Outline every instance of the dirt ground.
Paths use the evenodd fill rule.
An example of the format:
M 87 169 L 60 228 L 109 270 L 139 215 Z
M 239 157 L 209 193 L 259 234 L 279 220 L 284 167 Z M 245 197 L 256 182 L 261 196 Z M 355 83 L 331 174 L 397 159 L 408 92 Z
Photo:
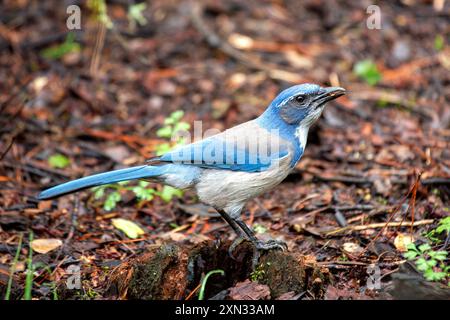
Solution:
M 132 23 L 128 11 L 133 1 L 119 0 L 107 1 L 108 27 L 96 17 L 85 1 L 74 1 L 81 9 L 81 30 L 69 31 L 66 24 L 68 1 L 6 0 L 0 6 L 0 297 L 4 295 L 11 279 L 11 299 L 20 299 L 28 289 L 32 299 L 128 299 L 162 298 L 197 299 L 200 283 L 208 268 L 199 268 L 192 279 L 174 295 L 154 295 L 129 287 L 131 274 L 124 283 L 112 284 L 124 269 L 167 245 L 181 249 L 206 246 L 213 251 L 212 243 L 226 243 L 236 238 L 231 229 L 210 209 L 198 203 L 192 191 L 165 201 L 159 196 L 140 202 L 132 191 L 120 190 L 121 199 L 112 210 L 104 210 L 104 197 L 97 199 L 90 190 L 48 201 L 38 202 L 35 195 L 46 187 L 89 174 L 138 164 L 155 155 L 160 145 L 168 141 L 156 134 L 172 111 L 183 110 L 185 123 L 201 120 L 203 127 L 222 130 L 257 117 L 282 89 L 301 82 L 343 86 L 348 94 L 331 103 L 309 134 L 307 149 L 293 173 L 276 188 L 249 203 L 243 217 L 262 239 L 274 238 L 284 240 L 295 258 L 290 264 L 302 263 L 310 269 L 308 280 L 294 289 L 275 291 L 244 264 L 230 271 L 234 276 L 224 286 L 219 275 L 211 276 L 205 298 L 239 299 L 379 299 L 408 298 L 408 286 L 415 282 L 416 296 L 448 295 L 439 285 L 445 286 L 449 279 L 430 283 L 408 268 L 398 239 L 411 236 L 418 243 L 426 241 L 424 234 L 437 227 L 439 220 L 450 215 L 450 2 L 438 1 L 379 1 L 381 28 L 367 28 L 369 2 L 312 0 L 224 1 L 148 1 L 142 13 L 146 24 Z M 132 240 L 112 224 L 116 217 L 135 222 L 145 232 Z M 30 233 L 34 239 L 56 239 L 57 247 L 45 253 L 30 250 Z M 366 59 L 373 61 L 374 72 L 361 76 L 354 67 Z M 72 265 L 81 270 L 80 287 L 71 290 L 66 284 L 74 275 Z M 61 154 L 63 164 L 51 164 L 50 157 Z M 70 50 L 58 56 L 62 43 Z M 29 272 L 31 253 L 34 273 Z M 379 78 L 371 86 L 369 76 Z M 163 186 L 149 185 L 159 192 Z M 448 240 L 441 250 L 448 251 Z M 268 275 L 281 271 L 265 270 Z M 297 277 L 296 265 L 291 276 Z

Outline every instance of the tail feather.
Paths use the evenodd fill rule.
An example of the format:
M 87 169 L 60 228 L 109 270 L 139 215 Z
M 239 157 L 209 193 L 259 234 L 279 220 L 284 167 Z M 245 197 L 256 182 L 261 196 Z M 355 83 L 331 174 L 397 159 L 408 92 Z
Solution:
M 159 175 L 161 172 L 160 167 L 144 165 L 143 166 L 139 166 L 128 168 L 97 174 L 71 181 L 61 184 L 43 191 L 38 195 L 38 199 L 41 200 L 49 199 L 88 188 L 122 181 L 153 177 Z

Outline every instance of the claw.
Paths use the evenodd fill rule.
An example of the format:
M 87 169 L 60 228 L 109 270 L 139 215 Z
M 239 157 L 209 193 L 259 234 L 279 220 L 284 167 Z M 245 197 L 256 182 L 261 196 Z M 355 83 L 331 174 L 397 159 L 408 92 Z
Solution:
M 259 261 L 261 251 L 275 250 L 279 250 L 284 251 L 288 250 L 288 247 L 286 243 L 282 241 L 272 239 L 267 241 L 258 240 L 254 243 L 255 247 L 255 250 L 252 261 L 252 267 L 253 271 L 257 266 Z
M 236 248 L 244 241 L 246 240 L 245 238 L 241 237 L 237 238 L 236 238 L 230 246 L 228 250 L 228 253 L 231 258 L 236 261 L 237 260 L 234 256 L 233 253 Z
M 266 250 L 264 251 L 273 250 L 277 250 L 286 251 L 288 248 L 287 244 L 284 242 L 279 240 L 275 240 L 271 239 L 266 242 L 259 240 L 257 241 L 255 245 L 256 249 L 261 250 Z

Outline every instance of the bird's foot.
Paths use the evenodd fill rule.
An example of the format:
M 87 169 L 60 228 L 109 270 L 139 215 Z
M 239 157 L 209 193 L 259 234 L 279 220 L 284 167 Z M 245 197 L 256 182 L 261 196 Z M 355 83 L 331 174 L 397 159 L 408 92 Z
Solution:
M 261 251 L 278 250 L 285 251 L 289 248 L 285 242 L 278 240 L 276 240 L 272 239 L 267 241 L 257 240 L 254 242 L 255 250 L 252 261 L 252 269 L 255 270 L 259 262 L 260 254 L 261 256 Z
M 228 250 L 228 253 L 230 257 L 234 260 L 236 260 L 236 259 L 233 253 L 236 248 L 243 242 L 247 240 L 246 238 L 242 237 L 238 237 L 233 241 Z
M 288 247 L 286 243 L 280 240 L 276 240 L 272 239 L 267 241 L 257 240 L 255 244 L 255 248 L 258 250 L 264 251 L 273 250 L 278 250 L 285 251 L 289 248 Z
M 257 240 L 251 241 L 253 244 L 255 249 L 252 261 L 252 268 L 255 269 L 258 264 L 261 255 L 261 251 L 277 250 L 286 251 L 288 248 L 286 243 L 282 241 L 272 239 L 267 241 Z M 233 260 L 237 260 L 234 255 L 235 249 L 243 242 L 248 240 L 244 237 L 240 237 L 235 239 L 228 249 L 228 254 Z

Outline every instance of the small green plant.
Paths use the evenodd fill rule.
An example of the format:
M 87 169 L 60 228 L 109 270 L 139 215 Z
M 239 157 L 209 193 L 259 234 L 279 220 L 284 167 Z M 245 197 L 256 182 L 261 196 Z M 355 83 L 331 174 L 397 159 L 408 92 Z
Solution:
M 46 264 L 42 262 L 36 262 L 38 263 L 34 263 L 32 267 L 33 273 L 38 272 L 42 270 L 48 274 L 50 277 L 52 274 L 52 269 Z M 53 300 L 58 300 L 57 285 L 55 281 L 47 281 L 49 282 L 45 282 L 40 286 L 44 286 L 47 287 L 51 291 Z
M 377 84 L 381 79 L 382 77 L 376 65 L 372 60 L 368 59 L 367 60 L 363 60 L 356 63 L 353 70 L 354 74 L 361 78 L 367 83 L 372 86 Z
M 62 169 L 66 167 L 70 164 L 70 160 L 65 156 L 61 154 L 54 154 L 48 158 L 48 162 L 51 167 L 53 168 L 57 168 Z
M 17 248 L 12 264 L 11 263 L 10 273 L 6 290 L 5 296 L 4 300 L 9 300 L 11 292 L 13 277 L 18 260 L 19 260 L 20 252 L 22 248 L 22 243 L 23 235 L 21 232 L 19 239 L 18 247 Z
M 436 51 L 441 51 L 444 47 L 444 37 L 441 35 L 436 35 L 436 36 L 434 40 L 434 47 Z
M 450 216 L 449 216 L 440 220 L 436 229 L 433 229 L 425 235 L 431 242 L 438 244 L 442 242 L 442 240 L 438 237 L 444 233 L 448 235 L 450 234 Z
M 447 259 L 448 252 L 442 250 L 440 251 L 434 251 L 430 245 L 426 243 L 421 245 L 418 248 L 413 242 L 407 246 L 408 251 L 403 255 L 409 260 L 415 260 L 416 265 L 419 271 L 423 272 L 425 278 L 430 281 L 440 281 L 450 276 L 450 266 L 446 266 L 445 263 L 446 257 Z
M 439 239 L 439 235 L 444 234 L 444 236 L 448 237 L 450 233 L 450 217 L 447 217 L 440 220 L 437 228 L 432 230 L 426 234 L 429 242 L 422 244 L 417 247 L 413 242 L 407 246 L 407 251 L 404 255 L 406 259 L 414 261 L 418 270 L 422 272 L 425 278 L 429 281 L 441 281 L 446 280 L 449 287 L 450 285 L 450 265 L 447 264 L 448 256 L 448 251 L 435 249 L 431 245 L 437 245 L 443 241 Z
M 137 25 L 143 26 L 147 24 L 147 19 L 143 16 L 143 12 L 146 8 L 147 6 L 145 2 L 140 3 L 134 4 L 129 6 L 128 11 L 128 18 L 130 26 L 130 29 L 133 30 L 135 29 Z
M 437 228 L 436 229 L 436 233 L 441 234 L 444 232 L 447 234 L 447 237 L 450 233 L 450 216 L 449 216 L 440 220 L 440 221 Z
M 61 58 L 66 54 L 80 52 L 81 48 L 80 44 L 75 41 L 75 37 L 74 33 L 70 32 L 67 36 L 64 42 L 61 44 L 44 49 L 41 52 L 42 57 L 47 58 L 45 59 L 57 60 Z
M 213 270 L 208 272 L 202 280 L 198 298 L 198 300 L 204 300 L 204 297 L 206 286 L 207 281 L 210 276 L 214 274 L 219 274 L 223 276 L 225 275 L 225 272 L 223 270 L 219 269 L 215 270 Z
M 139 202 L 152 201 L 156 195 L 166 202 L 170 202 L 175 197 L 183 197 L 183 191 L 166 185 L 160 191 L 149 187 L 149 182 L 145 181 L 139 181 L 137 185 L 129 185 L 127 181 L 126 181 L 115 184 L 109 184 L 93 188 L 94 194 L 94 199 L 97 200 L 104 198 L 103 208 L 107 211 L 113 210 L 122 199 L 122 192 L 129 190 L 135 194 Z M 190 126 L 188 123 L 181 121 L 182 117 L 184 116 L 184 112 L 180 110 L 172 113 L 164 122 L 164 126 L 157 131 L 157 136 L 162 138 L 169 139 L 176 135 L 182 131 L 189 130 Z M 161 155 L 180 145 L 185 144 L 185 139 L 178 135 L 177 137 L 172 143 L 166 142 L 159 144 L 156 149 L 157 155 Z M 112 192 L 105 192 L 108 190 Z
M 96 19 L 102 23 L 108 28 L 110 29 L 113 27 L 113 23 L 107 13 L 107 6 L 105 0 L 88 0 L 87 2 L 87 6 L 91 11 L 95 19 Z
M 27 260 L 27 266 L 25 282 L 24 294 L 23 299 L 26 300 L 31 300 L 32 298 L 32 294 L 33 280 L 35 268 L 34 269 L 32 258 L 33 254 L 33 250 L 31 246 L 31 244 L 33 240 L 33 233 L 34 232 L 30 231 L 29 238 L 29 252 Z
M 267 228 L 263 225 L 256 223 L 253 226 L 253 230 L 256 232 L 254 233 L 263 234 L 267 232 Z
M 172 141 L 172 145 L 170 142 L 163 143 L 158 145 L 156 149 L 156 154 L 159 156 L 163 154 L 180 145 L 185 144 L 185 139 L 177 134 L 183 131 L 189 130 L 191 126 L 187 123 L 180 120 L 184 117 L 184 111 L 179 110 L 172 113 L 169 117 L 165 119 L 163 127 L 159 129 L 156 133 L 158 137 L 168 139 L 175 137 L 175 141 Z
M 253 282 L 258 282 L 258 281 L 263 279 L 265 274 L 265 273 L 264 269 L 262 265 L 258 265 L 255 269 L 250 275 L 250 280 Z

